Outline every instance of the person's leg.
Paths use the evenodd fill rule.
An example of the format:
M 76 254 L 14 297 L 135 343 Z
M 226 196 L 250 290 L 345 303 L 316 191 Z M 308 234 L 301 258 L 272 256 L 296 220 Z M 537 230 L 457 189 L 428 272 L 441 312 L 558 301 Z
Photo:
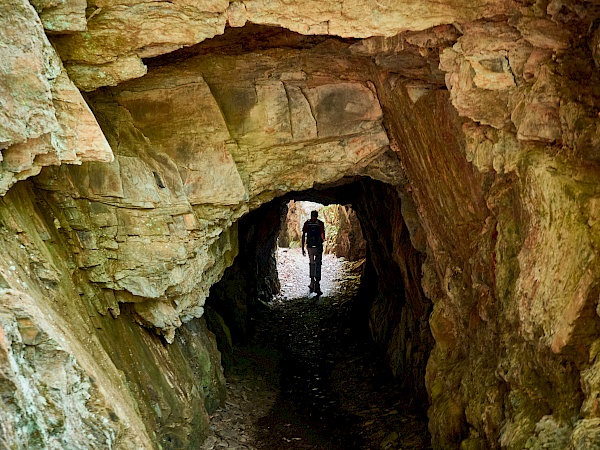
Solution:
M 318 248 L 316 253 L 315 251 L 315 276 L 314 291 L 319 295 L 323 294 L 320 288 L 321 273 L 322 259 L 322 254 L 323 250 L 322 248 Z
M 307 249 L 309 257 L 309 272 L 311 280 L 309 287 L 310 291 L 313 292 L 314 290 L 315 281 L 316 267 L 316 261 L 317 249 L 315 248 L 308 247 Z
M 322 255 L 323 250 L 318 248 L 317 247 L 314 258 L 315 270 L 314 274 L 316 282 L 320 282 L 321 278 Z

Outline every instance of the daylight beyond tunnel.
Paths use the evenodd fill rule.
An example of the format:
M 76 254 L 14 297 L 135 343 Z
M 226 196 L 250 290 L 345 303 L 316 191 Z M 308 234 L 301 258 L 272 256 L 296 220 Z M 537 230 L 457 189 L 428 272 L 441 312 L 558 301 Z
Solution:
M 207 306 L 219 314 L 228 326 L 234 341 L 243 342 L 252 332 L 252 318 L 257 308 L 262 308 L 261 302 L 268 302 L 280 290 L 275 258 L 278 236 L 287 212 L 287 203 L 290 199 L 315 201 L 324 204 L 349 204 L 356 211 L 367 245 L 367 259 L 355 312 L 354 324 L 358 328 L 369 328 L 372 338 L 385 352 L 390 369 L 400 384 L 425 410 L 428 404 L 425 386 L 425 368 L 433 343 L 428 321 L 432 303 L 425 297 L 420 286 L 420 272 L 424 256 L 412 244 L 409 230 L 403 219 L 401 201 L 393 187 L 367 178 L 347 181 L 335 187 L 294 193 L 274 200 L 241 219 L 239 225 L 240 253 L 219 283 L 212 288 Z M 216 335 L 223 335 L 222 331 L 216 330 Z

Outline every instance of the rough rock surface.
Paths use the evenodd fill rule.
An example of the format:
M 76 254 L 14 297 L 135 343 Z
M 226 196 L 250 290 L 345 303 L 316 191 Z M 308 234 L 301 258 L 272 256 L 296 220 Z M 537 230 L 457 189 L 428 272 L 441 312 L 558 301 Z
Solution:
M 28 294 L 3 288 L 0 292 L 1 311 L 0 316 L 0 363 L 3 401 L 0 405 L 3 419 L 0 431 L 0 440 L 5 448 L 54 448 L 69 447 L 88 448 L 94 444 L 107 449 L 119 442 L 118 435 L 125 431 L 112 410 L 95 379 L 85 372 L 72 355 L 73 351 L 67 335 L 59 329 L 65 325 L 51 322 Z
M 323 1 L 308 0 L 292 3 L 284 1 L 251 0 L 231 2 L 225 0 L 192 2 L 179 1 L 173 2 L 148 2 L 140 0 L 95 0 L 89 3 L 91 12 L 87 18 L 87 29 L 77 32 L 75 24 L 65 28 L 72 32 L 53 39 L 76 84 L 84 90 L 91 90 L 145 75 L 142 59 L 164 54 L 182 47 L 193 45 L 223 33 L 226 25 L 239 28 L 249 22 L 256 24 L 283 27 L 302 34 L 350 37 L 391 36 L 407 30 L 424 30 L 437 25 L 466 22 L 485 17 L 508 13 L 515 4 L 509 0 L 484 0 L 473 4 L 458 0 L 443 2 L 427 2 L 416 0 L 406 2 L 362 0 L 356 1 L 327 0 Z M 48 31 L 55 31 L 55 26 L 49 12 L 42 12 Z M 76 9 L 76 0 L 71 0 L 59 12 L 65 18 L 66 10 Z
M 349 205 L 329 205 L 323 212 L 325 222 L 329 225 L 330 230 L 327 236 L 327 245 L 326 252 L 333 254 L 339 258 L 344 258 L 350 261 L 357 261 L 366 258 L 366 242 L 363 237 L 359 220 L 354 210 Z
M 428 394 L 431 437 L 435 448 L 588 448 L 598 441 L 600 384 L 598 295 L 600 234 L 598 52 L 600 11 L 594 3 L 575 0 L 506 1 L 314 2 L 148 2 L 107 0 L 54 2 L 10 0 L 0 5 L 0 193 L 2 289 L 27 299 L 51 317 L 64 317 L 65 348 L 49 323 L 25 315 L 49 342 L 38 350 L 58 352 L 57 370 L 74 375 L 66 386 L 79 386 L 102 405 L 99 411 L 76 396 L 67 424 L 91 417 L 92 436 L 115 436 L 123 447 L 193 448 L 205 436 L 208 410 L 218 403 L 223 388 L 214 340 L 199 321 L 207 295 L 238 253 L 237 224 L 265 203 L 290 193 L 333 186 L 343 191 L 347 177 L 366 176 L 387 184 L 356 200 L 363 217 L 389 217 L 370 231 L 368 273 L 377 289 L 370 308 L 373 337 L 390 351 L 388 361 L 401 379 L 407 374 L 416 396 Z M 2 355 L 15 361 L 46 400 L 19 398 L 8 423 L 18 423 L 25 405 L 62 404 L 33 379 L 44 368 L 28 361 L 22 343 L 32 331 L 19 326 L 14 302 L 2 305 Z M 265 296 L 277 287 L 269 277 L 270 259 L 254 243 L 248 246 L 264 265 L 231 273 L 231 279 L 254 285 L 248 292 Z M 62 428 L 54 405 L 12 442 L 37 433 L 44 439 L 80 439 Z M 69 77 L 83 90 L 100 89 L 86 96 L 102 130 Z M 257 234 L 255 216 L 243 226 L 251 239 Z M 5 377 L 12 393 L 17 367 Z M 301 35 L 256 25 L 285 26 Z M 393 290 L 378 273 L 402 284 Z M 62 62 L 42 29 L 46 28 Z M 388 210 L 376 202 L 389 198 Z
M 108 292 L 100 311 L 112 310 L 118 315 L 118 303 L 132 303 L 142 323 L 156 327 L 170 342 L 181 323 L 202 315 L 202 306 L 210 288 L 222 275 L 237 253 L 236 220 L 248 210 L 285 192 L 309 188 L 316 184 L 336 181 L 348 173 L 367 173 L 369 164 L 385 152 L 389 140 L 381 125 L 382 113 L 372 88 L 359 81 L 336 81 L 337 77 L 322 79 L 307 72 L 288 72 L 289 60 L 278 54 L 264 56 L 265 61 L 257 66 L 252 57 L 198 58 L 187 61 L 176 69 L 157 70 L 145 78 L 89 98 L 116 156 L 114 163 L 74 167 L 62 166 L 45 172 L 38 180 L 38 185 L 51 192 L 62 228 L 71 233 L 79 267 L 92 283 Z M 266 75 L 263 67 L 270 67 L 271 61 L 279 61 L 281 68 Z M 314 168 L 307 176 L 306 167 Z
M 84 161 L 112 161 L 112 152 L 95 119 L 77 88 L 73 84 L 67 75 L 58 56 L 45 35 L 39 18 L 31 5 L 23 0 L 11 0 L 0 5 L 1 28 L 0 65 L 2 76 L 0 80 L 0 178 L 0 194 L 4 194 L 17 181 L 39 174 L 42 167 L 54 164 L 69 163 L 80 164 Z

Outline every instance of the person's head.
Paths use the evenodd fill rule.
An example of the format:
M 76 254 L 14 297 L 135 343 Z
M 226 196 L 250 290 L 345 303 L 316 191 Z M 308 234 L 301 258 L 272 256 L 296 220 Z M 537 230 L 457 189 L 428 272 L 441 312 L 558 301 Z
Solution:
M 314 210 L 312 211 L 311 212 L 311 220 L 313 220 L 313 221 L 317 219 L 318 215 L 318 211 Z

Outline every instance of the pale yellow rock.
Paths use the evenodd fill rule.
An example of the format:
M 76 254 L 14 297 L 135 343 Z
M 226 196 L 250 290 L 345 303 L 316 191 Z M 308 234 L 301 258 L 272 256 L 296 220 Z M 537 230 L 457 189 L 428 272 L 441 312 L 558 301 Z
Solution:
M 600 441 L 600 418 L 593 418 L 591 419 L 582 420 L 577 423 L 572 435 L 571 446 L 576 450 L 584 450 L 592 448 Z
M 545 66 L 539 69 L 535 82 L 530 90 L 523 89 L 519 92 L 518 101 L 511 114 L 511 119 L 517 128 L 517 137 L 521 140 L 532 140 L 546 142 L 553 142 L 561 137 L 560 109 L 560 100 L 559 89 L 549 67 Z
M 161 330 L 161 333 L 164 335 L 167 342 L 172 343 L 174 339 L 176 329 L 180 327 L 182 324 L 176 311 L 171 305 L 165 302 L 157 301 L 148 301 L 141 303 L 135 303 L 135 312 L 140 315 L 144 321 Z
M 406 30 L 423 30 L 440 24 L 469 21 L 494 13 L 501 14 L 507 12 L 512 2 L 504 1 L 481 1 L 474 4 L 456 0 L 432 3 L 413 0 L 399 2 L 392 0 L 379 1 L 371 0 L 348 0 L 341 2 L 334 0 L 309 0 L 290 4 L 282 0 L 244 0 L 249 21 L 260 24 L 281 26 L 303 34 L 329 34 L 348 37 L 392 36 Z
M 113 153 L 96 120 L 78 89 L 74 85 L 63 70 L 54 83 L 52 89 L 53 104 L 55 108 L 60 130 L 53 135 L 56 142 L 58 161 L 68 163 L 79 163 L 89 161 L 109 162 L 113 160 Z
M 147 73 L 147 69 L 139 56 L 124 56 L 116 58 L 116 60 L 102 64 L 73 64 L 67 65 L 67 70 L 70 78 L 74 80 L 78 88 L 84 91 L 91 91 L 103 86 L 115 86 L 119 83 L 130 79 L 142 77 Z
M 486 57 L 477 57 L 467 56 L 466 58 L 475 72 L 473 79 L 474 84 L 479 88 L 499 91 L 516 87 L 515 81 L 510 71 L 509 64 L 507 58 L 503 56 L 497 57 L 490 59 Z
M 92 113 L 79 92 L 67 76 L 56 54 L 41 29 L 41 23 L 30 5 L 19 5 L 15 1 L 13 7 L 7 15 L 2 38 L 9 40 L 9 44 L 0 46 L 5 66 L 5 75 L 0 77 L 0 90 L 7 93 L 0 100 L 0 148 L 4 150 L 0 167 L 0 195 L 4 194 L 15 182 L 39 173 L 42 167 L 63 162 L 79 164 L 83 161 L 112 161 L 112 152 Z M 23 33 L 19 24 L 29 24 L 28 33 Z
M 461 114 L 479 123 L 501 129 L 508 125 L 510 112 L 509 97 L 516 88 L 513 71 L 510 65 L 509 55 L 522 45 L 519 31 L 503 22 L 476 22 L 467 24 L 462 35 L 451 49 L 445 49 L 440 56 L 440 68 L 446 72 L 446 84 L 451 93 L 452 103 Z
M 468 21 L 483 17 L 507 13 L 513 5 L 510 0 L 493 1 L 483 0 L 474 5 L 460 0 L 432 3 L 421 0 L 413 0 L 400 4 L 394 1 L 355 0 L 342 2 L 332 0 L 322 1 L 308 0 L 291 4 L 280 0 L 248 0 L 244 2 L 197 2 L 193 1 L 151 2 L 139 0 L 96 0 L 89 5 L 96 8 L 89 16 L 86 31 L 67 36 L 57 36 L 54 40 L 63 60 L 69 65 L 78 65 L 79 69 L 71 73 L 76 85 L 91 89 L 105 81 L 108 86 L 121 77 L 135 78 L 140 73 L 133 70 L 120 70 L 120 77 L 106 76 L 107 68 L 101 66 L 119 59 L 128 59 L 134 57 L 146 58 L 168 53 L 183 46 L 189 46 L 223 33 L 226 23 L 233 27 L 241 27 L 247 22 L 264 25 L 284 27 L 303 34 L 336 35 L 346 37 L 392 36 L 407 30 L 423 30 L 437 25 Z M 93 74 L 96 64 L 99 74 Z
M 160 75 L 151 78 L 149 82 L 158 88 L 152 89 L 125 91 L 118 99 L 129 110 L 133 124 L 149 141 L 155 150 L 168 156 L 177 167 L 186 199 L 192 204 L 234 205 L 247 200 L 247 193 L 237 168 L 228 149 L 228 142 L 231 138 L 218 106 L 204 80 L 198 76 L 173 78 L 172 74 Z M 164 123 L 170 123 L 175 133 L 165 133 Z M 159 88 L 159 84 L 170 87 Z
M 31 5 L 23 0 L 9 0 L 0 4 L 1 25 L 0 30 L 0 63 L 2 67 L 0 81 L 0 150 L 17 143 L 56 131 L 58 126 L 52 102 L 51 84 L 61 71 L 60 61 L 52 49 L 45 35 L 40 21 Z
M 243 27 L 247 22 L 247 14 L 245 5 L 241 2 L 231 2 L 228 7 L 227 12 L 227 19 L 229 26 L 234 27 Z
M 517 170 L 517 165 L 522 154 L 518 141 L 513 133 L 497 130 L 491 127 L 481 126 L 473 124 L 466 124 L 463 128 L 466 139 L 466 157 L 467 161 L 472 162 L 478 169 L 482 173 L 489 172 L 506 173 Z
M 33 0 L 32 3 L 38 12 L 45 29 L 51 33 L 69 33 L 87 30 L 86 10 L 87 4 L 86 0 Z
M 584 310 L 591 309 L 595 315 L 594 283 L 600 266 L 598 255 L 594 248 L 593 232 L 582 216 L 583 212 L 577 204 L 570 199 L 586 196 L 598 199 L 600 191 L 593 185 L 585 181 L 594 178 L 593 172 L 579 170 L 576 176 L 572 168 L 559 158 L 554 159 L 538 154 L 535 158 L 536 164 L 528 168 L 528 183 L 525 200 L 531 219 L 523 246 L 518 256 L 520 273 L 516 286 L 522 333 L 531 338 L 540 330 L 543 334 L 540 339 L 554 351 L 561 352 L 566 346 L 576 348 L 585 342 L 585 323 L 587 314 Z
M 88 21 L 88 28 L 86 32 L 69 35 L 58 36 L 53 40 L 63 60 L 69 65 L 74 64 L 78 66 L 71 74 L 77 85 L 89 90 L 102 84 L 102 80 L 106 81 L 105 85 L 113 85 L 125 79 L 143 76 L 139 61 L 136 63 L 135 58 L 147 58 L 170 52 L 187 45 L 192 45 L 223 32 L 226 21 L 225 11 L 229 2 L 206 3 L 179 1 L 172 2 L 118 2 L 100 3 L 96 12 Z M 99 66 L 95 74 L 93 66 Z M 116 65 L 106 65 L 117 61 Z
M 474 77 L 476 73 L 472 66 L 463 54 L 459 43 L 452 49 L 445 49 L 440 56 L 440 68 L 446 72 L 446 84 L 450 91 L 452 103 L 459 113 L 475 121 L 485 125 L 490 125 L 501 130 L 509 123 L 510 119 L 509 103 L 508 99 L 509 93 L 504 89 L 488 89 L 480 88 L 476 85 Z M 507 85 L 506 81 L 511 79 L 509 75 L 502 75 L 500 86 Z M 485 85 L 485 76 L 479 81 Z

